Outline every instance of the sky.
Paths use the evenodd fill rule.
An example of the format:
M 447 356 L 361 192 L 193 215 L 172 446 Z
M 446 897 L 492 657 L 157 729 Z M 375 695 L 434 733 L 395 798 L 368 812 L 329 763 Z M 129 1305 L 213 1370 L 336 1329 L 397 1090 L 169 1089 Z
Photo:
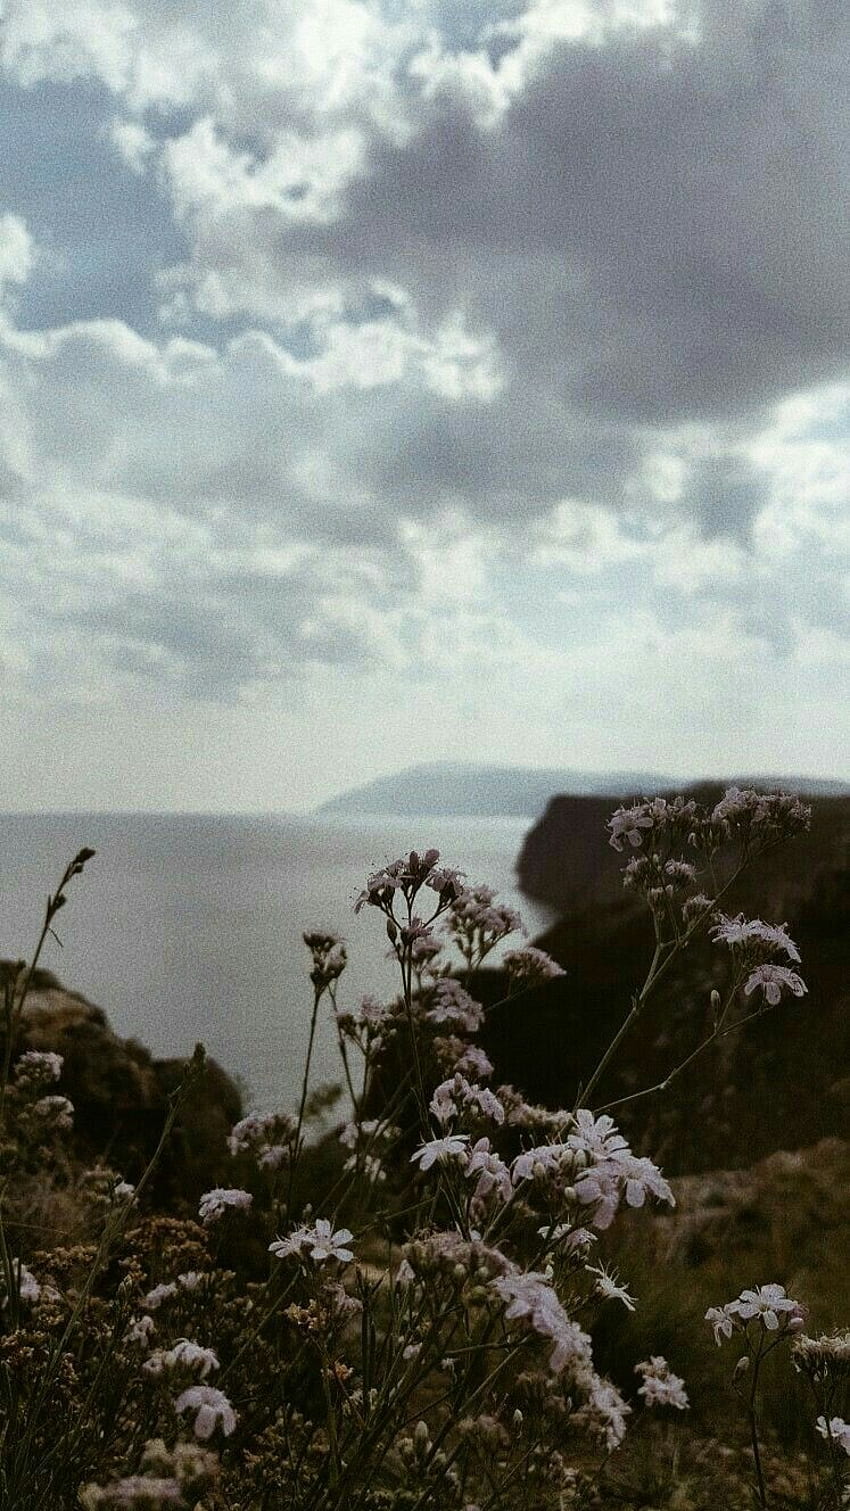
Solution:
M 757 772 L 850 778 L 850 215 L 850 7 L 838 0 L 299 0 L 0 0 L 0 809 L 305 810 L 335 792 L 420 761 L 653 769 L 689 777 Z

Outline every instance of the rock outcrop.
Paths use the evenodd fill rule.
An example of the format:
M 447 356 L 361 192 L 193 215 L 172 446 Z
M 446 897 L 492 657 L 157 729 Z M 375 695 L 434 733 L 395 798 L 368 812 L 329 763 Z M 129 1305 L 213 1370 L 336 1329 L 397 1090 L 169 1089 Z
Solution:
M 168 1108 L 168 1098 L 181 1080 L 183 1061 L 155 1059 L 139 1041 L 119 1038 L 111 1029 L 105 1012 L 79 994 L 65 988 L 50 971 L 37 970 L 26 1002 L 17 1049 L 56 1050 L 65 1062 L 56 1090 L 74 1103 L 73 1153 L 86 1160 L 103 1159 L 132 1181 L 138 1176 L 157 1144 Z M 241 1115 L 241 1097 L 231 1078 L 211 1060 L 201 1082 L 190 1092 L 154 1181 L 156 1199 L 165 1205 L 181 1199 L 191 1203 L 221 1177 L 227 1163 L 226 1135 Z M 8 976 L 10 962 L 0 962 L 0 985 Z

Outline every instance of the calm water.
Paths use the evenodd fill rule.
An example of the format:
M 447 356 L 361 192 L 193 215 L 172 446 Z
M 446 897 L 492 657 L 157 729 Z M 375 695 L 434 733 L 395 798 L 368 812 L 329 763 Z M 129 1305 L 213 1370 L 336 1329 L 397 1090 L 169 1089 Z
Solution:
M 529 822 L 524 819 L 326 819 L 263 816 L 75 815 L 0 815 L 0 957 L 19 958 L 31 952 L 40 928 L 46 895 L 54 889 L 66 863 L 84 844 L 97 850 L 84 875 L 71 883 L 68 905 L 56 921 L 63 948 L 48 940 L 41 962 L 65 983 L 105 1009 L 117 1034 L 139 1038 L 158 1056 L 187 1055 L 198 1039 L 244 1086 L 249 1107 L 289 1106 L 297 1096 L 310 1013 L 309 956 L 300 936 L 305 928 L 331 928 L 347 938 L 350 964 L 341 982 L 340 1002 L 393 990 L 395 980 L 379 915 L 367 909 L 355 917 L 351 907 L 367 873 L 412 848 L 439 847 L 444 863 L 461 867 L 471 882 L 486 882 L 521 911 L 530 934 L 543 929 L 551 916 L 517 892 L 513 867 Z M 320 1080 L 339 1079 L 336 1044 L 328 1026 L 317 1041 L 316 1075 Z

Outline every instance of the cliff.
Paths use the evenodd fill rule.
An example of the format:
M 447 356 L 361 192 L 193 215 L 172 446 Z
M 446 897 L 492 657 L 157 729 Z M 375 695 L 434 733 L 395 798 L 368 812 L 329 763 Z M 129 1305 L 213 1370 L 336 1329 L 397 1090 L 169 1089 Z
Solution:
M 54 1089 L 71 1100 L 75 1108 L 74 1129 L 67 1142 L 71 1156 L 90 1163 L 102 1158 L 132 1182 L 138 1177 L 157 1144 L 168 1107 L 168 1097 L 179 1082 L 184 1062 L 155 1059 L 136 1039 L 122 1039 L 114 1033 L 103 1010 L 61 984 L 50 971 L 37 970 L 26 1002 L 18 1049 L 54 1050 L 63 1056 L 62 1076 Z M 191 1093 L 158 1170 L 153 1190 L 158 1203 L 167 1205 L 180 1196 L 190 1204 L 227 1169 L 226 1135 L 242 1112 L 240 1093 L 231 1079 L 214 1061 L 209 1061 L 202 1081 Z M 10 962 L 0 960 L 0 986 L 7 980 Z

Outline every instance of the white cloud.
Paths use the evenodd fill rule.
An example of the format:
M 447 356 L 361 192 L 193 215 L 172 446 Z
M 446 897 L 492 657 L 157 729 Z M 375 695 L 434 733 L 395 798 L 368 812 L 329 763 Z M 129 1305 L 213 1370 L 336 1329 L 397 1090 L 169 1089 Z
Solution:
M 26 282 L 32 271 L 35 258 L 35 248 L 26 224 L 20 216 L 10 213 L 0 215 L 0 298 L 5 284 L 19 285 Z

